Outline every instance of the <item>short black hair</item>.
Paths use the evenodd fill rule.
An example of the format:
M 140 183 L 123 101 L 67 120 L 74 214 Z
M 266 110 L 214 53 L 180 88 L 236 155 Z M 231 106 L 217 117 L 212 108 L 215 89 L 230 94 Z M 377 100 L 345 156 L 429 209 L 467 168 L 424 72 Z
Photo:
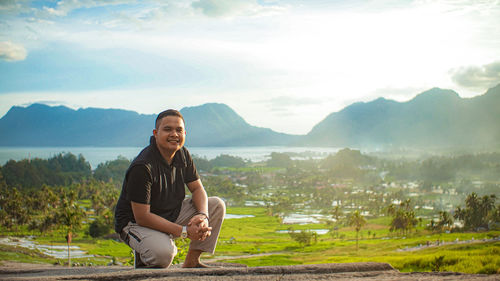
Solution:
M 167 116 L 176 116 L 181 118 L 185 125 L 185 121 L 182 115 L 178 110 L 172 109 L 168 109 L 158 114 L 158 115 L 155 122 L 155 128 L 158 129 L 162 119 Z

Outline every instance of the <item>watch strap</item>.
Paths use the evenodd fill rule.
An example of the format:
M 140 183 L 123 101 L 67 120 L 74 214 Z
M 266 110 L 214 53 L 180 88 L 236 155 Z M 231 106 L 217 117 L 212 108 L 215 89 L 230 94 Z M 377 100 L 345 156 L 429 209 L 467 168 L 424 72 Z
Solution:
M 204 212 L 199 212 L 201 211 L 198 212 L 194 215 L 204 215 L 205 216 L 208 221 L 209 219 L 208 213 Z
M 187 226 L 182 226 L 181 238 L 183 239 L 187 238 L 187 233 L 188 235 L 187 230 Z

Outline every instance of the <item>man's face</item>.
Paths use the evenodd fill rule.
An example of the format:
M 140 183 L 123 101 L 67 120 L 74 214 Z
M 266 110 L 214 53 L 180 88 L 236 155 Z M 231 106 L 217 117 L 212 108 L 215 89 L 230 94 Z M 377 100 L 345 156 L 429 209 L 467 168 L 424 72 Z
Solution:
M 159 149 L 169 153 L 174 153 L 178 150 L 184 145 L 185 141 L 185 137 L 186 133 L 183 120 L 177 116 L 167 116 L 162 118 L 160 123 L 158 129 L 153 130 L 154 135 Z

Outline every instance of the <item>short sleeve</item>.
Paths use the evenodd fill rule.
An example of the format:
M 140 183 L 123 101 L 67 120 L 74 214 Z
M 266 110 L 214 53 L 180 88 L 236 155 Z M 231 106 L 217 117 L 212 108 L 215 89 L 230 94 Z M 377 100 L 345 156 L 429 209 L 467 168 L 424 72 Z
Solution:
M 191 156 L 187 149 L 185 149 L 185 155 L 187 167 L 185 168 L 184 175 L 184 183 L 186 183 L 186 184 L 197 180 L 200 179 L 199 175 L 196 169 L 195 165 Z
M 127 200 L 143 204 L 151 204 L 151 195 L 152 177 L 149 171 L 145 165 L 138 165 L 133 167 L 132 167 L 127 176 L 126 191 L 127 196 L 126 197 Z

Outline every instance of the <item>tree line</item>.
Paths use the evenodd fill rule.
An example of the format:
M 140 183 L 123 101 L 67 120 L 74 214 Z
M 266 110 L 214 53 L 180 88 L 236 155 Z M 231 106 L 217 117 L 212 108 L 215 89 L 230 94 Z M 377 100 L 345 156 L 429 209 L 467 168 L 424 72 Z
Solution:
M 491 174 L 500 168 L 500 157 L 498 153 L 490 153 L 449 157 L 433 157 L 422 160 L 391 160 L 364 155 L 358 150 L 344 149 L 323 159 L 304 158 L 293 161 L 294 154 L 273 152 L 265 162 L 253 163 L 241 158 L 223 154 L 211 160 L 194 156 L 194 161 L 203 178 L 203 182 L 210 196 L 221 196 L 231 205 L 243 205 L 247 201 L 260 201 L 268 210 L 268 214 L 282 219 L 295 209 L 310 206 L 331 214 L 338 220 L 356 211 L 360 214 L 370 212 L 370 217 L 383 216 L 392 216 L 390 229 L 404 235 L 411 232 L 421 220 L 418 214 L 423 212 L 421 208 L 426 202 L 418 197 L 409 200 L 409 192 L 405 189 L 392 188 L 390 184 L 401 183 L 419 176 L 407 175 L 408 169 L 413 169 L 421 178 L 418 182 L 418 190 L 424 194 L 429 193 L 429 187 L 441 186 L 447 188 L 465 185 L 471 191 L 470 179 L 466 178 L 452 184 L 434 175 L 430 170 L 449 169 L 463 172 L 468 166 L 467 174 L 476 179 L 491 179 Z M 47 231 L 61 224 L 54 214 L 61 210 L 64 200 L 79 204 L 79 208 L 84 210 L 85 215 L 82 219 L 91 219 L 88 230 L 89 234 L 95 237 L 109 234 L 112 230 L 113 212 L 125 172 L 131 162 L 123 157 L 100 164 L 93 171 L 82 155 L 77 156 L 65 152 L 48 159 L 12 160 L 0 168 L 0 222 L 6 229 L 28 224 L 32 230 Z M 483 193 L 492 190 L 498 193 L 498 179 L 485 183 L 483 192 L 476 190 L 465 200 L 466 206 L 450 211 L 436 209 L 439 219 L 430 221 L 430 229 L 451 229 L 452 219 L 463 221 L 463 230 L 491 229 L 497 220 L 500 207 L 496 205 L 496 194 L 489 195 Z M 84 201 L 89 202 L 86 206 L 82 205 Z
M 444 182 L 456 179 L 466 180 L 472 177 L 493 181 L 500 181 L 500 153 L 469 154 L 456 156 L 437 156 L 414 160 L 398 159 L 387 159 L 364 155 L 358 150 L 352 150 L 347 148 L 320 160 L 315 160 L 311 158 L 304 160 L 291 160 L 297 153 L 281 153 L 273 152 L 269 155 L 269 159 L 263 162 L 261 166 L 280 168 L 298 172 L 310 172 L 316 169 L 315 178 L 322 179 L 325 171 L 330 179 L 351 179 L 360 183 L 372 183 L 380 181 L 379 171 L 386 171 L 385 177 L 387 181 L 416 180 L 426 183 Z M 0 174 L 8 186 L 22 189 L 39 188 L 43 185 L 54 186 L 63 186 L 84 181 L 88 179 L 94 179 L 102 181 L 114 181 L 118 187 L 123 180 L 124 174 L 131 161 L 121 156 L 114 160 L 99 164 L 94 171 L 82 155 L 76 156 L 70 153 L 62 153 L 48 159 L 26 159 L 18 161 L 12 160 L 0 167 Z M 211 160 L 194 155 L 193 159 L 199 171 L 218 173 L 220 168 L 233 168 L 256 167 L 254 162 L 226 154 L 222 154 Z M 494 186 L 490 189 L 498 188 Z
M 90 165 L 82 155 L 76 156 L 70 153 L 62 153 L 48 159 L 25 159 L 20 161 L 10 160 L 4 165 L 0 167 L 0 172 L 7 186 L 21 189 L 40 188 L 44 185 L 55 186 L 64 186 L 83 181 L 91 177 L 92 173 Z

